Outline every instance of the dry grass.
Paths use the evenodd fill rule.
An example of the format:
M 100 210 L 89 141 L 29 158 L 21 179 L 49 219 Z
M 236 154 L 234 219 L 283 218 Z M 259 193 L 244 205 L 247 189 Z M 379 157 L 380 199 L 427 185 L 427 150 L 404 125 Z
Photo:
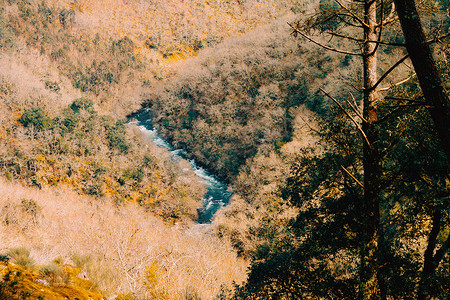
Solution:
M 24 48 L 14 53 L 1 52 L 0 55 L 0 83 L 2 86 L 9 87 L 9 91 L 4 91 L 0 97 L 2 103 L 12 110 L 22 110 L 31 106 L 39 106 L 48 108 L 48 111 L 55 113 L 59 112 L 62 108 L 70 103 L 75 99 L 82 96 L 79 90 L 74 89 L 67 78 L 59 75 L 55 67 L 48 58 L 37 51 L 30 48 Z M 58 93 L 50 90 L 45 87 L 45 81 L 51 81 L 58 82 L 61 89 Z
M 194 225 L 188 226 L 184 225 L 168 226 L 157 218 L 145 212 L 133 204 L 121 207 L 116 207 L 108 203 L 100 203 L 89 197 L 82 197 L 72 192 L 54 189 L 39 190 L 0 180 L 0 238 L 2 242 L 0 253 L 5 253 L 9 248 L 26 247 L 38 265 L 46 264 L 57 257 L 62 257 L 64 261 L 82 267 L 88 278 L 92 281 L 110 298 L 122 294 L 132 293 L 141 297 L 166 297 L 170 299 L 181 299 L 188 293 L 200 295 L 201 299 L 210 299 L 217 294 L 222 283 L 230 286 L 233 281 L 240 282 L 245 279 L 246 262 L 238 258 L 229 245 L 210 234 L 208 226 Z M 35 203 L 38 209 L 32 210 L 23 208 L 28 203 Z
M 75 1 L 59 0 L 47 0 L 47 3 L 61 7 L 72 9 L 77 13 L 77 23 L 90 31 L 103 32 L 113 36 L 128 36 L 154 47 L 163 49 L 169 52 L 181 46 L 178 50 L 182 50 L 187 53 L 195 50 L 195 42 L 212 43 L 220 42 L 223 38 L 245 32 L 259 25 L 267 23 L 271 19 L 284 14 L 300 2 L 295 0 L 270 0 L 262 2 L 257 0 L 237 1 L 172 0 L 163 1 L 155 0 L 144 1 L 136 0 L 119 1 L 115 0 L 79 0 Z

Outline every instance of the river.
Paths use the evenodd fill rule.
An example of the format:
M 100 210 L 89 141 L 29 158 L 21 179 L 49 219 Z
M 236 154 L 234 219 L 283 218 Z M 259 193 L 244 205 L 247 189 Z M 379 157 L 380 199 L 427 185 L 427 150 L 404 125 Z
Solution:
M 227 185 L 216 177 L 201 167 L 197 165 L 194 159 L 190 159 L 187 153 L 182 149 L 176 149 L 160 135 L 154 126 L 151 114 L 148 109 L 143 109 L 132 116 L 132 118 L 136 120 L 137 125 L 143 134 L 150 137 L 155 144 L 170 151 L 174 160 L 181 159 L 187 160 L 195 173 L 199 178 L 207 187 L 207 191 L 204 196 L 203 201 L 203 207 L 198 212 L 198 218 L 197 222 L 203 224 L 210 223 L 216 212 L 222 207 L 228 204 L 232 194 L 228 189 Z

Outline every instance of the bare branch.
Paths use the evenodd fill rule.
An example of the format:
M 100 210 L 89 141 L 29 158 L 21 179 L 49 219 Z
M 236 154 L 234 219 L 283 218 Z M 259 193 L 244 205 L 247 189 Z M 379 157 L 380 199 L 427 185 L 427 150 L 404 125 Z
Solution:
M 336 3 L 342 8 L 346 11 L 356 20 L 363 26 L 367 28 L 369 27 L 369 25 L 365 23 L 365 22 L 349 9 L 340 2 L 341 1 L 335 0 Z
M 427 41 L 428 44 L 432 44 L 438 42 L 440 42 L 440 40 L 444 39 L 450 36 L 450 32 L 447 33 L 443 35 L 432 39 Z
M 379 22 L 378 26 L 384 26 L 389 24 L 397 20 L 398 18 L 395 14 L 395 3 L 393 2 L 391 7 L 391 11 L 389 15 L 388 15 L 384 21 L 381 17 L 381 19 L 380 24 Z M 383 4 L 383 1 L 382 2 Z
M 308 122 L 309 121 L 305 120 L 299 113 L 299 116 L 300 118 L 311 131 L 317 133 L 315 134 L 320 134 L 320 132 L 316 129 L 311 126 Z
M 357 109 L 358 108 L 358 104 L 352 93 L 350 93 L 351 96 L 353 100 L 354 107 Z
M 402 63 L 408 58 L 409 58 L 409 55 L 406 55 L 398 61 L 389 69 L 385 72 L 373 86 L 368 89 L 368 90 L 372 90 L 376 89 L 381 82 L 397 67 Z
M 396 83 L 391 85 L 388 87 L 380 88 L 379 91 L 386 91 L 396 86 L 398 86 L 404 83 L 405 83 L 415 76 L 415 74 L 413 75 L 408 77 L 403 80 L 400 81 Z
M 293 33 L 294 37 L 296 37 L 298 33 L 299 34 L 308 40 L 317 45 L 325 49 L 335 52 L 343 54 L 354 55 L 361 56 L 362 54 L 338 49 L 332 48 L 328 46 L 324 45 L 319 42 L 318 42 L 305 34 L 296 27 L 295 27 L 289 23 L 287 24 L 293 29 Z
M 345 167 L 341 165 L 342 166 L 340 166 L 343 171 L 348 174 L 351 178 L 355 180 L 356 183 L 364 189 L 364 185 L 349 172 Z
M 349 82 L 351 83 L 346 83 L 356 91 L 360 93 L 361 91 L 362 93 L 362 88 L 357 86 L 353 83 Z
M 395 16 L 391 18 L 386 20 L 382 23 L 384 27 L 385 26 L 388 25 L 398 20 L 398 18 L 399 17 Z
M 335 102 L 338 106 L 346 115 L 355 125 L 360 132 L 368 146 L 371 148 L 371 145 L 365 133 L 362 129 L 360 125 L 345 109 L 336 99 L 326 92 L 321 88 L 318 89 L 321 91 L 334 102 Z
M 351 102 L 346 99 L 345 100 L 353 111 L 357 114 L 357 115 L 362 121 L 367 123 L 367 121 L 360 113 L 351 103 Z M 354 96 L 350 93 L 351 96 L 354 101 L 355 102 L 356 102 Z
M 360 43 L 364 43 L 365 41 L 365 40 L 352 37 L 348 36 L 338 33 L 330 31 L 326 31 L 327 34 L 339 37 L 350 40 Z M 376 43 L 382 45 L 397 46 L 401 47 L 405 47 L 407 45 L 403 43 L 401 43 L 387 42 L 379 40 L 375 40 L 377 41 L 368 41 L 366 42 L 372 43 Z
M 330 31 L 325 32 L 330 35 L 340 37 L 346 39 L 358 42 L 359 43 L 363 43 L 364 41 L 364 40 L 348 36 L 334 32 Z
M 350 26 L 354 27 L 363 28 L 363 26 L 362 25 L 358 25 L 351 23 L 347 20 L 344 18 L 343 17 L 343 16 L 347 17 L 351 17 L 350 15 L 341 13 L 337 13 L 339 14 L 336 14 L 336 18 L 337 17 L 343 22 L 347 25 Z
M 442 19 L 439 25 L 432 26 L 434 27 L 432 31 L 427 35 L 429 36 L 434 36 L 439 33 L 442 28 L 443 28 L 443 22 Z

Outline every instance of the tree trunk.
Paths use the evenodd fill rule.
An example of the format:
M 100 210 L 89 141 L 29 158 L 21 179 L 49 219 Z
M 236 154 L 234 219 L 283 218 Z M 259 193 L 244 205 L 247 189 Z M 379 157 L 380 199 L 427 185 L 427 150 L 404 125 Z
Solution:
M 436 64 L 432 55 L 432 52 L 424 33 L 418 13 L 415 6 L 414 0 L 394 0 L 404 36 L 406 42 L 406 46 L 415 70 L 426 101 L 430 106 L 429 111 L 442 145 L 444 152 L 450 161 L 450 102 L 442 84 Z
M 429 106 L 429 111 L 444 152 L 448 160 L 450 160 L 450 102 L 442 83 L 431 49 L 427 41 L 415 4 L 414 0 L 394 0 L 397 12 L 405 39 L 407 49 L 411 59 L 426 101 Z M 432 229 L 429 236 L 428 246 L 424 254 L 424 264 L 418 290 L 417 299 L 420 300 L 426 299 L 428 294 L 428 283 L 429 279 L 434 273 L 440 261 L 447 250 L 450 237 L 448 237 L 446 243 L 433 255 L 436 245 L 436 241 L 440 228 L 441 212 L 437 207 L 433 217 Z
M 364 37 L 365 41 L 363 52 L 364 99 L 363 100 L 363 116 L 367 122 L 363 122 L 362 126 L 369 143 L 365 141 L 363 147 L 364 185 L 364 194 L 362 206 L 362 221 L 363 227 L 362 237 L 359 298 L 364 300 L 369 299 L 377 299 L 379 296 L 378 272 L 379 222 L 379 194 L 380 164 L 379 155 L 377 149 L 378 133 L 376 128 L 377 114 L 377 105 L 376 103 L 378 96 L 377 88 L 373 88 L 377 81 L 377 66 L 376 43 L 368 41 L 377 41 L 376 16 L 376 1 L 372 0 L 366 0 L 364 8 L 364 21 L 368 26 L 364 28 Z
M 442 214 L 440 209 L 436 208 L 436 209 L 433 215 L 432 229 L 429 235 L 428 243 L 427 248 L 424 254 L 424 264 L 421 278 L 419 283 L 417 300 L 423 300 L 427 298 L 428 291 L 427 290 L 427 282 L 432 274 L 433 274 L 437 266 L 434 263 L 434 259 L 433 255 L 435 250 L 437 237 L 440 231 L 440 225 Z

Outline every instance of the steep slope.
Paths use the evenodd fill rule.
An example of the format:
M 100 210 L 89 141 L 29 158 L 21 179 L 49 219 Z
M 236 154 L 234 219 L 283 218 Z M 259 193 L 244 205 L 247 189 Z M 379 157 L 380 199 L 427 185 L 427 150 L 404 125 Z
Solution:
M 185 299 L 188 295 L 210 299 L 219 292 L 222 283 L 230 287 L 233 281 L 239 282 L 244 280 L 246 264 L 243 260 L 237 258 L 235 252 L 225 243 L 199 227 L 169 226 L 151 214 L 144 211 L 136 204 L 130 204 L 118 207 L 110 203 L 103 203 L 92 197 L 80 196 L 75 193 L 53 188 L 36 189 L 0 180 L 0 254 L 7 254 L 9 249 L 22 249 L 21 254 L 29 251 L 29 255 L 21 255 L 26 259 L 19 261 L 13 260 L 17 265 L 45 274 L 45 269 L 57 271 L 56 265 L 71 267 L 82 278 L 89 279 L 95 288 L 100 290 L 110 298 L 127 294 L 142 298 L 161 297 L 173 299 Z M 49 285 L 56 287 L 61 285 L 59 276 Z M 71 278 L 66 282 L 74 282 Z
M 259 25 L 267 23 L 270 19 L 278 17 L 294 9 L 300 1 L 296 0 L 269 1 L 243 0 L 228 1 L 182 0 L 159 1 L 155 0 L 134 0 L 122 1 L 108 0 L 104 1 L 98 0 L 89 1 L 83 0 L 73 1 L 51 0 L 54 5 L 73 10 L 76 16 L 77 23 L 83 28 L 96 32 L 106 32 L 112 36 L 128 36 L 140 45 L 160 54 L 164 57 L 175 56 L 175 59 L 192 55 L 201 48 L 217 44 L 226 37 L 244 33 Z
M 170 79 L 150 102 L 158 116 L 157 123 L 162 132 L 171 139 L 176 146 L 187 149 L 201 163 L 223 178 L 232 181 L 239 172 L 239 167 L 258 153 L 267 154 L 278 149 L 291 138 L 293 125 L 292 121 L 296 116 L 298 108 L 304 105 L 322 115 L 326 111 L 328 103 L 318 91 L 318 87 L 337 88 L 334 84 L 339 77 L 348 77 L 359 73 L 359 66 L 352 63 L 350 57 L 332 55 L 307 43 L 299 45 L 295 39 L 291 37 L 287 23 L 297 17 L 292 15 L 273 22 L 269 25 L 260 27 L 245 35 L 228 39 L 218 46 L 200 52 L 198 56 L 187 61 L 181 66 L 176 77 Z M 348 91 L 351 87 L 344 87 L 341 93 Z
M 192 172 L 179 176 L 181 167 L 170 161 L 170 156 L 137 140 L 132 130 L 127 129 L 122 118 L 127 114 L 139 108 L 143 97 L 144 89 L 148 90 L 148 78 L 153 76 L 151 67 L 147 68 L 149 60 L 141 54 L 133 41 L 126 37 L 118 39 L 103 36 L 81 29 L 72 17 L 74 12 L 65 8 L 52 7 L 45 2 L 7 1 L 0 4 L 0 28 L 0 106 L 2 110 L 0 117 L 0 174 L 11 180 L 16 180 L 39 187 L 58 185 L 83 193 L 110 200 L 118 204 L 130 201 L 137 202 L 168 221 L 196 218 L 204 189 L 195 179 L 185 180 L 194 177 Z
M 262 4 L 257 1 L 240 1 L 225 5 L 220 1 L 165 2 L 154 1 L 37 1 L 9 0 L 0 2 L 0 174 L 9 181 L 0 181 L 1 255 L 26 247 L 28 267 L 13 259 L 13 264 L 3 268 L 2 287 L 7 284 L 8 269 L 27 276 L 14 278 L 22 284 L 24 295 L 32 293 L 39 285 L 28 286 L 30 276 L 54 287 L 77 280 L 67 275 L 66 269 L 86 276 L 105 296 L 190 298 L 200 296 L 205 299 L 213 298 L 219 291 L 221 285 L 229 286 L 244 279 L 246 265 L 227 244 L 199 228 L 187 229 L 168 225 L 180 222 L 188 225 L 196 216 L 204 188 L 183 163 L 173 162 L 168 154 L 139 140 L 137 131 L 123 124 L 124 117 L 139 108 L 141 103 L 152 94 L 152 86 L 171 73 L 171 62 L 193 55 L 201 48 L 218 43 L 228 35 L 242 33 L 290 9 L 288 1 L 273 1 Z M 88 196 L 80 197 L 71 191 Z

